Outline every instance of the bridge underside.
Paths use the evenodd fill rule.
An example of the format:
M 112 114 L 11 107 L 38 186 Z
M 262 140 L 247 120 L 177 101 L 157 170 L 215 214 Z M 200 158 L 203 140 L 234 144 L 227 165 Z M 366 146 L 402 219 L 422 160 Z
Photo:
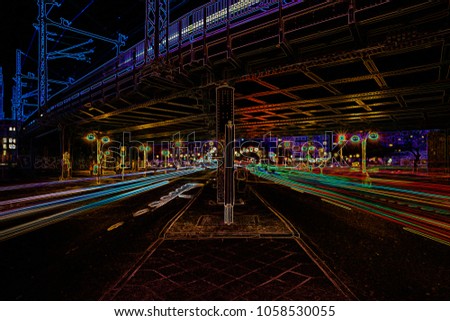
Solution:
M 225 82 L 235 87 L 235 111 L 236 135 L 242 137 L 257 137 L 269 132 L 279 135 L 306 135 L 327 130 L 346 131 L 366 129 L 389 130 L 447 128 L 450 124 L 450 49 L 449 1 L 356 1 L 356 6 L 348 2 L 313 1 L 273 9 L 271 13 L 253 21 L 236 23 L 210 36 L 205 34 L 193 39 L 189 45 L 180 46 L 165 57 L 139 67 L 135 64 L 122 70 L 108 68 L 98 71 L 89 79 L 74 86 L 71 91 L 58 98 L 59 106 L 50 110 L 36 122 L 39 126 L 30 126 L 29 132 L 44 131 L 59 125 L 75 128 L 80 133 L 93 129 L 112 135 L 130 131 L 136 139 L 162 139 L 178 132 L 188 134 L 195 131 L 198 138 L 215 138 L 215 88 Z M 91 85 L 102 78 L 97 88 Z

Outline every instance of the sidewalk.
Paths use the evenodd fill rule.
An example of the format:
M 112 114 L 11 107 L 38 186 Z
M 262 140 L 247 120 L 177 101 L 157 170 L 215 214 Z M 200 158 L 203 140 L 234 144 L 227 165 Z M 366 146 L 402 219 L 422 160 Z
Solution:
M 348 300 L 355 299 L 349 290 L 324 266 L 320 262 L 303 242 L 297 231 L 277 213 L 264 206 L 262 202 L 253 194 L 246 198 L 249 203 L 235 206 L 235 223 L 229 227 L 222 224 L 223 207 L 213 203 L 215 189 L 206 184 L 200 195 L 186 211 L 182 212 L 161 234 L 159 239 L 150 246 L 138 262 L 108 291 L 104 294 L 101 300 Z

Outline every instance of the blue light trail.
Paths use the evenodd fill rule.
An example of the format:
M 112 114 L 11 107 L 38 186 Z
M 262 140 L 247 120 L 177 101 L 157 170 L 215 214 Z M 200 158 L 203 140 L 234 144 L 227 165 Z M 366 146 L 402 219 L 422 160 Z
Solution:
M 51 224 L 58 222 L 71 216 L 77 214 L 130 197 L 137 195 L 168 184 L 172 180 L 204 170 L 201 167 L 192 169 L 182 170 L 145 178 L 102 186 L 89 187 L 75 190 L 78 193 L 88 193 L 85 195 L 80 195 L 47 202 L 0 212 L 0 222 L 21 218 L 47 211 L 51 211 L 64 206 L 71 205 L 81 202 L 89 202 L 77 207 L 21 224 L 0 231 L 0 241 L 8 239 Z M 16 203 L 17 200 L 11 200 L 10 203 Z M 33 200 L 40 200 L 39 195 Z M 46 194 L 45 197 L 49 198 L 51 194 Z M 104 189 L 106 190 L 95 191 L 99 189 Z M 63 194 L 57 194 L 58 197 Z
M 361 183 L 349 182 L 347 178 L 321 176 L 274 167 L 270 167 L 270 173 L 261 167 L 249 166 L 248 169 L 255 175 L 284 186 L 288 187 L 297 192 L 310 194 L 319 197 L 321 201 L 335 205 L 350 211 L 357 211 L 382 218 L 401 225 L 408 231 L 414 230 L 416 234 L 424 236 L 433 240 L 450 246 L 450 200 L 448 196 L 386 186 L 381 184 L 381 180 L 377 181 L 380 186 L 366 185 Z

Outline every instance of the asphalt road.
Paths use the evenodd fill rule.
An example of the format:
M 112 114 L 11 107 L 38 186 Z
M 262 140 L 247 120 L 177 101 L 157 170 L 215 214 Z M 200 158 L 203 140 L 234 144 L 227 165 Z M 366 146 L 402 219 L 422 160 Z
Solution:
M 440 243 L 407 231 L 398 224 L 373 215 L 368 215 L 365 211 L 347 210 L 322 201 L 320 197 L 296 192 L 286 187 L 263 184 L 258 184 L 255 189 L 286 217 L 301 233 L 302 238 L 311 246 L 325 262 L 356 295 L 360 300 L 450 300 L 450 246 Z
M 193 179 L 201 181 L 207 179 L 205 171 L 185 178 L 179 178 L 157 189 L 80 213 L 62 221 L 16 237 L 0 242 L 0 251 L 2 259 L 0 264 L 1 276 L 0 300 L 97 300 L 107 287 L 126 271 L 156 238 L 162 228 L 188 200 L 178 197 L 162 208 L 145 215 L 133 216 L 139 211 L 148 207 L 149 202 L 157 201 L 163 196 Z
M 189 202 L 188 198 L 176 198 L 158 209 L 151 211 L 149 205 L 188 183 L 205 183 L 212 178 L 213 172 L 203 171 L 188 176 L 171 179 L 167 184 L 123 199 L 119 198 L 94 208 L 87 208 L 53 224 L 44 226 L 32 231 L 0 241 L 0 300 L 97 300 L 121 278 L 129 272 L 159 235 L 164 226 Z M 360 211 L 351 211 L 324 201 L 320 197 L 251 177 L 247 187 L 251 187 L 296 227 L 301 237 L 350 289 L 361 300 L 450 300 L 450 250 L 448 246 L 407 231 L 397 223 Z M 95 184 L 80 183 L 60 188 L 53 186 L 42 186 L 29 195 L 53 194 L 59 191 L 70 191 L 74 189 L 95 187 Z M 42 219 L 68 209 L 74 209 L 74 205 L 66 204 L 65 207 L 40 212 L 38 216 L 26 217 L 26 220 Z M 32 201 L 21 205 L 4 205 L 3 212 L 13 209 L 17 206 L 34 206 L 50 199 Z M 108 199 L 108 195 L 77 203 L 76 207 Z M 4 201 L 14 198 L 14 191 L 3 192 Z M 59 200 L 75 196 L 71 194 L 55 198 Z M 112 196 L 123 196 L 125 192 L 119 191 Z M 16 197 L 23 197 L 28 195 L 24 192 Z

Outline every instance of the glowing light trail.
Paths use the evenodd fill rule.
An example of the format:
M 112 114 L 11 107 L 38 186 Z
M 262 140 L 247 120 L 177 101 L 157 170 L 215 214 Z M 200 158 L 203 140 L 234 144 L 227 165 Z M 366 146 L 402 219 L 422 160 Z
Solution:
M 165 185 L 169 183 L 169 181 L 165 181 L 154 184 L 130 191 L 98 201 L 85 205 L 45 217 L 0 231 L 0 242 L 38 229 L 59 222 L 68 218 L 71 216 L 109 204 L 133 196 L 140 194 Z
M 8 191 L 26 189 L 35 189 L 44 187 L 48 187 L 60 185 L 68 185 L 76 183 L 84 182 L 89 181 L 94 181 L 98 178 L 94 177 L 87 177 L 89 178 L 76 179 L 68 180 L 43 182 L 12 185 L 0 187 L 0 191 Z M 143 172 L 136 172 L 124 174 L 125 177 L 137 176 L 156 173 L 161 172 L 174 171 L 175 169 L 168 168 L 166 169 L 155 170 Z M 116 174 L 114 175 L 103 176 L 100 178 L 104 179 L 117 178 L 121 178 L 123 174 Z M 179 168 L 183 170 L 185 168 Z
M 261 168 L 249 166 L 249 170 L 256 175 L 281 185 L 287 186 L 294 190 L 311 194 L 320 197 L 324 201 L 347 209 L 354 209 L 389 220 L 402 225 L 410 230 L 414 230 L 419 235 L 425 234 L 429 238 L 447 245 L 450 240 L 450 208 L 449 197 L 445 195 L 438 195 L 417 191 L 406 190 L 384 186 L 366 186 L 360 183 L 350 182 L 345 179 L 341 180 L 335 177 L 314 176 L 300 172 L 287 171 L 281 168 L 272 168 L 270 173 Z
M 106 196 L 124 192 L 131 189 L 140 188 L 156 182 L 169 179 L 191 174 L 202 169 L 194 169 L 192 170 L 187 170 L 143 178 L 136 180 L 111 184 L 112 188 L 108 186 L 107 190 L 92 193 L 85 195 L 76 196 L 38 204 L 20 208 L 0 212 L 0 221 L 9 219 L 22 217 L 33 214 L 55 209 L 62 206 L 72 205 L 72 204 Z M 97 189 L 95 188 L 88 188 L 84 189 L 85 193 Z
M 296 181 L 300 180 L 314 186 L 328 186 L 338 192 L 349 191 L 347 192 L 352 193 L 357 197 L 363 197 L 396 204 L 404 206 L 406 202 L 411 207 L 418 207 L 425 211 L 434 212 L 445 215 L 450 216 L 450 196 L 406 189 L 402 189 L 385 185 L 381 185 L 382 181 L 378 180 L 379 185 L 373 185 L 367 186 L 359 182 L 349 181 L 344 178 L 314 174 L 297 171 L 289 171 L 282 169 L 277 169 L 275 175 Z

